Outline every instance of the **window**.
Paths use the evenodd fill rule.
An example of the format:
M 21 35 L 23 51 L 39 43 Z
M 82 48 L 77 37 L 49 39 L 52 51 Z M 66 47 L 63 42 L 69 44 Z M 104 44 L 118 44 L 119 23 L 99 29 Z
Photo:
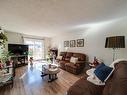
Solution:
M 29 54 L 28 52 L 29 57 L 33 57 L 34 60 L 44 59 L 44 40 L 36 39 L 28 38 L 24 38 L 24 43 L 28 45 L 29 45 Z

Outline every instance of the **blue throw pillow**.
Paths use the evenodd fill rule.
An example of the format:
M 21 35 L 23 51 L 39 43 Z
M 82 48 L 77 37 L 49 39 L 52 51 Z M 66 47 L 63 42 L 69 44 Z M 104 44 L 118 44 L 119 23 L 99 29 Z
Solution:
M 96 68 L 94 72 L 97 77 L 103 82 L 107 80 L 108 77 L 109 79 L 109 77 L 112 73 L 113 72 L 113 68 L 107 66 L 103 63 L 101 64 L 99 64 Z

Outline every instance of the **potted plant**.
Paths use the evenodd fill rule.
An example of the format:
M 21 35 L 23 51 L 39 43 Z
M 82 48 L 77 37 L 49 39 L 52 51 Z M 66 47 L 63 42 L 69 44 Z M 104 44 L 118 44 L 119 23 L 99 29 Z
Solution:
M 1 53 L 1 58 L 3 63 L 6 63 L 6 65 L 10 65 L 10 59 L 11 55 L 13 55 L 11 52 L 3 50 L 2 55 Z
M 8 41 L 7 37 L 2 31 L 0 34 L 0 45 L 5 45 L 5 42 Z
M 2 32 L 0 32 L 0 47 L 1 45 L 0 52 L 0 58 L 3 63 L 6 63 L 9 59 L 10 56 L 10 52 L 6 51 L 5 50 L 5 42 L 8 41 L 7 36 Z M 1 27 L 0 30 L 2 30 Z

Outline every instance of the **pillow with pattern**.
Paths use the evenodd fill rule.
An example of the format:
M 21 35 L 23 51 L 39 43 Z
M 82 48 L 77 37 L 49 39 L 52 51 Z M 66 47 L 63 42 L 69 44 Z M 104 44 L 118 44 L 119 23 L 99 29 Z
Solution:
M 96 68 L 94 72 L 97 77 L 103 82 L 105 82 L 111 75 L 114 70 L 114 69 L 108 66 L 107 66 L 103 63 L 101 64 L 99 64 Z

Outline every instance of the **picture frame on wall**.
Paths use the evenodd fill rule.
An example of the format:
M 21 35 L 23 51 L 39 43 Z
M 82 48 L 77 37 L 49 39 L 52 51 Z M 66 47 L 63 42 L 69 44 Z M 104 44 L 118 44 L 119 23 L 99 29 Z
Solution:
M 64 41 L 64 47 L 69 47 L 69 41 Z
M 70 47 L 75 47 L 76 45 L 76 41 L 74 40 L 70 40 Z
M 77 47 L 84 47 L 84 39 L 77 39 Z

